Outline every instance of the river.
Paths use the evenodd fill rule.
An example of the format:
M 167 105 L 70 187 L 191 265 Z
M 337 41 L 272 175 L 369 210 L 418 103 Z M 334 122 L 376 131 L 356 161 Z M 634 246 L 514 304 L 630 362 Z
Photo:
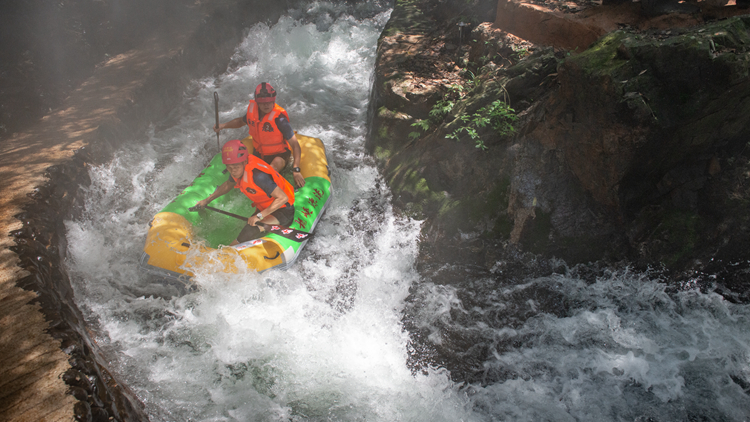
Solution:
M 389 5 L 315 2 L 291 11 L 277 23 L 253 25 L 237 49 L 226 74 L 191 82 L 172 115 L 123 147 L 111 162 L 91 168 L 82 217 L 66 222 L 69 255 L 66 263 L 79 305 L 98 344 L 110 359 L 110 369 L 138 395 L 152 421 L 622 421 L 747 420 L 750 413 L 750 306 L 729 303 L 713 292 L 702 293 L 691 285 L 669 290 L 657 276 L 621 269 L 589 275 L 556 262 L 559 271 L 519 279 L 508 274 L 513 266 L 501 259 L 489 273 L 451 266 L 433 280 L 415 270 L 421 222 L 400 216 L 391 208 L 389 190 L 365 149 L 367 111 L 377 40 L 390 14 Z M 227 275 L 201 271 L 194 279 L 198 289 L 169 297 L 169 289 L 138 277 L 137 268 L 149 220 L 191 182 L 217 151 L 213 111 L 213 91 L 219 92 L 222 123 L 243 114 L 254 86 L 264 80 L 273 85 L 297 132 L 324 140 L 331 165 L 335 197 L 294 266 L 287 270 Z M 221 134 L 222 141 L 246 136 L 240 129 Z

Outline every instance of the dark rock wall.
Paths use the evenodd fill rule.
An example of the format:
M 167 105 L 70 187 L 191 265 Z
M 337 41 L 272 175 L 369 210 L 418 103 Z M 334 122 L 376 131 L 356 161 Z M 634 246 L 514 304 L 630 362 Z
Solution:
M 441 20 L 436 13 L 428 16 L 436 21 L 431 30 L 420 30 L 403 23 L 416 15 L 408 11 L 415 3 L 397 2 L 390 23 L 380 39 L 372 104 L 373 116 L 368 146 L 381 164 L 397 205 L 406 212 L 426 219 L 422 258 L 459 259 L 490 266 L 499 250 L 510 244 L 531 252 L 564 258 L 571 264 L 601 259 L 667 267 L 677 278 L 691 276 L 706 281 L 709 273 L 726 270 L 728 263 L 741 261 L 749 237 L 745 183 L 741 180 L 748 167 L 750 125 L 748 104 L 750 59 L 747 18 L 738 17 L 668 34 L 616 30 L 579 54 L 527 44 L 486 24 L 474 26 L 467 47 L 456 46 L 450 56 L 460 80 L 450 79 L 448 70 L 438 77 L 447 82 L 428 92 L 431 77 L 407 67 L 419 58 L 407 46 L 419 37 L 432 39 L 449 38 L 455 19 Z M 445 138 L 467 123 L 483 107 L 498 99 L 508 102 L 517 115 L 514 134 L 501 135 L 486 128 L 477 130 L 478 140 L 466 136 L 466 131 L 458 140 Z M 470 259 L 438 251 L 445 238 L 460 245 L 467 237 L 478 246 Z M 444 118 L 431 120 L 427 131 L 414 128 L 447 98 L 453 98 L 456 104 Z M 740 271 L 725 279 L 737 298 L 746 296 Z M 458 97 L 449 83 L 461 84 L 463 90 Z
M 549 149 L 557 151 L 580 187 L 593 199 L 620 238 L 623 256 L 645 262 L 660 263 L 672 269 L 701 268 L 701 261 L 709 261 L 730 238 L 747 238 L 747 227 L 735 224 L 742 215 L 735 203 L 742 198 L 721 182 L 722 171 L 745 165 L 747 159 L 744 151 L 750 132 L 747 106 L 749 43 L 746 18 L 733 18 L 693 29 L 677 36 L 657 37 L 619 31 L 608 35 L 582 54 L 565 59 L 558 68 L 559 88 L 543 106 L 545 127 L 541 124 L 524 134 L 527 139 L 550 139 Z

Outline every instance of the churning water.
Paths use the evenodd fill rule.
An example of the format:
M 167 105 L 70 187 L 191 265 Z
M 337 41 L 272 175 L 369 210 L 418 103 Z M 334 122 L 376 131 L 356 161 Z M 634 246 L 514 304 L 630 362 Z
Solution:
M 489 274 L 470 274 L 457 269 L 455 283 L 423 279 L 414 269 L 420 223 L 394 215 L 386 186 L 364 149 L 366 114 L 377 39 L 389 16 L 387 7 L 373 2 L 353 8 L 319 2 L 291 12 L 272 27 L 261 23 L 250 28 L 225 75 L 194 82 L 171 117 L 122 149 L 111 163 L 91 169 L 84 216 L 68 223 L 69 269 L 79 305 L 111 362 L 111 369 L 138 394 L 153 421 L 617 421 L 746 420 L 750 412 L 750 308 L 690 289 L 668 294 L 659 280 L 621 270 L 588 281 L 572 272 L 510 282 L 500 261 Z M 334 199 L 295 265 L 290 270 L 230 275 L 199 271 L 196 291 L 165 299 L 162 287 L 139 280 L 136 269 L 150 218 L 191 182 L 217 150 L 213 124 L 213 91 L 219 91 L 222 122 L 243 114 L 254 85 L 268 80 L 279 91 L 278 102 L 289 111 L 295 130 L 324 140 L 333 169 Z M 422 334 L 421 341 L 446 355 L 420 359 L 413 342 L 416 331 Z M 245 136 L 241 130 L 222 132 L 222 141 Z

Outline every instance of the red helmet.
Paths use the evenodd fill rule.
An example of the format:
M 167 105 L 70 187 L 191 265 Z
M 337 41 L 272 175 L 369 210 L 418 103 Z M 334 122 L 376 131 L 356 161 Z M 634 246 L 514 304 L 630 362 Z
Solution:
M 262 103 L 275 102 L 276 98 L 276 92 L 271 85 L 265 82 L 263 82 L 257 86 L 255 90 L 255 102 Z
M 248 156 L 248 151 L 244 144 L 239 140 L 231 140 L 226 142 L 221 151 L 222 157 L 222 162 L 225 164 L 233 164 L 240 163 L 246 160 Z

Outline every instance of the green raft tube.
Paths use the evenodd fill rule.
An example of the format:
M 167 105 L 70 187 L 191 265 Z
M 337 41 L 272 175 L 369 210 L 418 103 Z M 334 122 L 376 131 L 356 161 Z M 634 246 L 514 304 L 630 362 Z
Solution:
M 297 134 L 301 150 L 301 171 L 306 185 L 295 192 L 295 218 L 289 227 L 270 226 L 267 236 L 229 247 L 246 222 L 219 212 L 207 210 L 196 212 L 188 210 L 199 201 L 209 196 L 217 186 L 226 181 L 228 176 L 220 154 L 216 154 L 206 169 L 178 196 L 150 221 L 143 253 L 139 263 L 139 270 L 149 275 L 186 281 L 202 268 L 231 273 L 249 270 L 260 272 L 273 268 L 283 269 L 288 267 L 295 261 L 326 208 L 332 196 L 332 189 L 329 168 L 324 146 L 322 140 Z M 229 193 L 212 201 L 211 206 L 227 213 L 245 216 L 252 215 L 251 201 L 235 188 Z M 249 136 L 242 141 L 252 152 L 252 140 Z

